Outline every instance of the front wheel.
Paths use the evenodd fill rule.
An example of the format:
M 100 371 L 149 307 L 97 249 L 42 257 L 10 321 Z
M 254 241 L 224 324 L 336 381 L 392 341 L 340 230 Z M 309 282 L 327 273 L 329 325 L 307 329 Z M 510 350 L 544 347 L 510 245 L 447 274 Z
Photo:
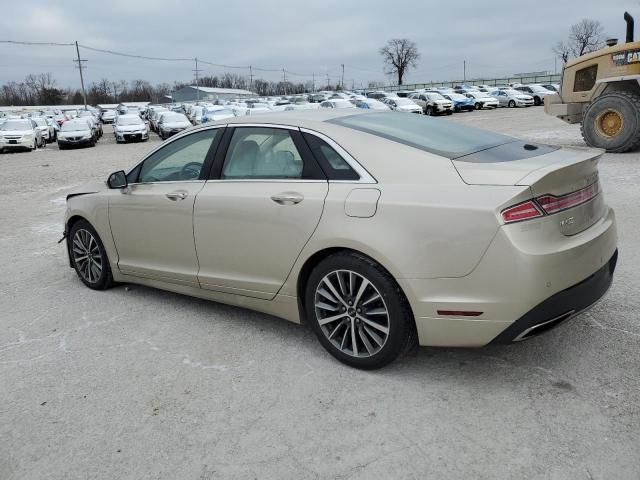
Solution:
M 514 100 L 510 100 L 508 103 L 508 107 L 511 108 L 515 108 L 516 106 L 516 104 Z
M 606 149 L 607 152 L 618 153 L 626 152 L 640 148 L 640 96 L 634 93 L 621 91 L 602 95 L 589 105 L 585 112 L 581 128 L 582 134 L 585 141 L 589 146 Z
M 306 316 L 320 342 L 329 353 L 345 364 L 362 369 L 378 369 L 390 363 L 416 343 L 415 326 L 409 305 L 395 280 L 378 264 L 366 257 L 353 252 L 345 252 L 329 256 L 314 268 L 307 282 L 305 292 L 305 304 Z
M 433 116 L 433 108 L 431 106 L 427 106 L 425 109 L 425 115 L 429 116 Z
M 475 106 L 475 110 L 481 110 L 482 108 L 482 104 L 480 103 L 476 103 Z
M 102 290 L 109 288 L 114 284 L 113 279 L 106 251 L 95 229 L 86 220 L 78 220 L 72 227 L 69 233 L 69 252 L 73 266 L 82 282 L 91 289 Z

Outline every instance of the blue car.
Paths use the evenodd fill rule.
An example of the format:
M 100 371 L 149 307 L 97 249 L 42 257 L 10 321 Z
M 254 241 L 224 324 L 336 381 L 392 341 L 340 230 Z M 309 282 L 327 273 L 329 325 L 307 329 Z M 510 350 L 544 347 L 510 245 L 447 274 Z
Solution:
M 474 100 L 470 99 L 464 95 L 457 93 L 444 93 L 443 96 L 453 102 L 454 111 L 458 112 L 465 111 L 473 111 L 475 108 L 475 104 Z

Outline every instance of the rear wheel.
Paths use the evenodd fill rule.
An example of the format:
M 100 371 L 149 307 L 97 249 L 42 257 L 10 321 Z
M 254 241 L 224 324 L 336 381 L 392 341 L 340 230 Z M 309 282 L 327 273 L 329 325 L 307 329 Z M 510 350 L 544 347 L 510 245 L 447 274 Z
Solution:
M 329 353 L 345 364 L 362 369 L 375 369 L 383 367 L 416 344 L 415 326 L 410 308 L 397 283 L 382 267 L 368 258 L 352 252 L 345 252 L 330 256 L 314 268 L 307 282 L 305 293 L 305 307 L 307 318 L 320 342 Z
M 425 109 L 425 115 L 432 116 L 433 116 L 433 108 L 431 106 L 427 106 Z
M 69 236 L 69 252 L 75 271 L 83 283 L 90 288 L 98 290 L 103 290 L 111 287 L 114 283 L 106 251 L 98 235 L 93 227 L 86 220 L 80 220 L 73 224 Z
M 630 92 L 613 92 L 599 97 L 587 107 L 583 119 L 581 129 L 584 140 L 590 146 L 605 149 L 609 152 L 618 153 L 639 149 L 640 145 L 640 96 Z
M 537 106 L 541 105 L 541 99 L 537 96 L 535 96 L 534 99 L 534 105 Z

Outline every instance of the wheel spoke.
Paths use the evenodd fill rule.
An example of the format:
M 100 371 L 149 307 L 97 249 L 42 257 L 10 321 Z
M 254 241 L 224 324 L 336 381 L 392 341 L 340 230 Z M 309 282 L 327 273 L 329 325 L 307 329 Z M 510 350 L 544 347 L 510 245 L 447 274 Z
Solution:
M 362 306 L 365 306 L 381 297 L 380 296 L 376 291 L 372 297 L 362 303 Z
M 359 305 L 358 304 L 364 292 L 369 285 L 369 281 L 363 278 L 359 289 L 355 297 L 354 302 L 355 305 Z
M 316 307 L 320 308 L 324 310 L 334 311 L 338 311 L 340 307 L 331 305 L 325 302 L 324 302 L 321 301 L 316 303 Z
M 350 271 L 349 274 L 349 292 L 350 296 L 353 296 L 354 295 L 355 285 L 354 286 L 355 281 L 355 277 L 354 273 Z
M 371 343 L 370 342 L 366 337 L 366 336 L 363 332 L 363 330 L 361 326 L 359 329 L 358 327 L 358 334 L 366 348 L 369 355 L 373 354 L 375 350 Z
M 339 319 L 343 318 L 347 315 L 343 313 L 329 317 L 321 319 L 318 320 L 320 326 L 322 326 L 332 322 Z
M 339 301 L 329 292 L 326 289 L 322 288 L 320 289 L 318 289 L 318 293 L 327 299 L 335 303 L 339 303 Z
M 337 277 L 340 290 L 341 294 L 341 297 L 343 297 L 347 294 L 347 290 L 345 288 L 341 274 L 340 270 L 336 272 L 336 277 Z
M 355 356 L 358 356 L 358 350 L 356 338 L 356 332 L 354 326 L 355 321 L 352 317 L 351 322 L 351 327 L 350 325 L 351 332 L 352 350 Z
M 348 324 L 346 324 L 345 332 L 344 332 L 340 346 L 340 350 L 344 350 L 345 343 L 350 329 L 350 325 Z
M 341 327 L 345 325 L 343 321 L 336 326 L 328 337 L 328 338 L 330 341 L 333 337 Z
M 387 315 L 387 312 L 385 308 L 374 308 L 376 309 L 367 310 L 366 314 L 369 315 Z
M 325 285 L 329 288 L 330 292 L 346 307 L 347 305 L 342 296 L 338 294 L 330 280 L 326 277 L 325 277 L 324 281 Z
M 370 320 L 362 316 L 359 316 L 360 319 L 368 325 L 378 330 L 386 335 L 388 335 L 389 330 L 388 327 L 386 327 Z
M 363 328 L 366 333 L 381 347 L 384 343 L 384 339 L 383 339 L 376 333 L 370 329 L 367 325 L 363 325 Z

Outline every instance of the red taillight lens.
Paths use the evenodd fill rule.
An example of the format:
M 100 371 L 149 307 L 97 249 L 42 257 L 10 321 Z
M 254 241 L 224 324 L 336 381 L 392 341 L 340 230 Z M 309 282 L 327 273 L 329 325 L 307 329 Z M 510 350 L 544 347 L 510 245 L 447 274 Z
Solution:
M 513 206 L 506 209 L 501 212 L 502 217 L 505 223 L 509 223 L 532 219 L 543 216 L 542 212 L 532 199 Z
M 538 203 L 547 214 L 552 214 L 577 206 L 590 200 L 599 194 L 599 183 L 596 182 L 580 190 L 562 196 L 546 195 L 541 196 L 536 199 Z

